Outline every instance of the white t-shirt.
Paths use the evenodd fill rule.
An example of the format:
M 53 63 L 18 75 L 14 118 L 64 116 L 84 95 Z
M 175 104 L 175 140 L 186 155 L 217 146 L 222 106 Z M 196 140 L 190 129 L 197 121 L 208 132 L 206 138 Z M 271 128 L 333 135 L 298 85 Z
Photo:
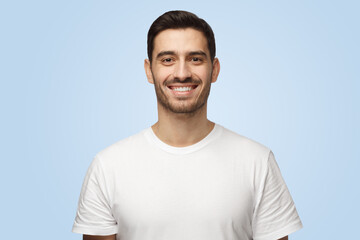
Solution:
M 206 137 L 196 144 L 185 147 L 174 147 L 166 144 L 159 139 L 150 128 L 116 143 L 107 148 L 96 155 L 87 172 L 80 195 L 77 213 L 72 232 L 93 235 L 108 235 L 117 234 L 117 240 L 274 240 L 285 236 L 301 228 L 302 224 L 296 210 L 292 199 L 271 151 L 264 146 L 216 124 L 214 128 Z

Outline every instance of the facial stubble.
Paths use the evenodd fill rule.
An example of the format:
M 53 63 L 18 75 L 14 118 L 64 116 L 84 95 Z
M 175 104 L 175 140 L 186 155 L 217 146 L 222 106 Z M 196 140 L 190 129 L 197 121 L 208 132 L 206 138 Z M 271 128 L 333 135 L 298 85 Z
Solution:
M 204 85 L 204 87 L 197 99 L 196 102 L 189 105 L 184 101 L 188 101 L 187 98 L 180 98 L 176 99 L 177 103 L 173 104 L 166 95 L 164 91 L 160 85 L 155 78 L 154 74 L 152 73 L 157 100 L 164 109 L 173 113 L 189 115 L 190 116 L 195 114 L 203 108 L 207 102 L 210 93 L 211 85 L 211 78 L 207 79 L 207 81 L 203 82 L 199 80 L 195 80 L 191 78 L 182 81 L 175 79 L 170 83 L 197 83 L 202 82 Z M 163 87 L 166 88 L 170 81 L 163 81 Z M 183 102 L 183 104 L 178 104 L 179 102 Z M 210 75 L 212 77 L 212 71 Z M 200 87 L 200 85 L 197 86 Z

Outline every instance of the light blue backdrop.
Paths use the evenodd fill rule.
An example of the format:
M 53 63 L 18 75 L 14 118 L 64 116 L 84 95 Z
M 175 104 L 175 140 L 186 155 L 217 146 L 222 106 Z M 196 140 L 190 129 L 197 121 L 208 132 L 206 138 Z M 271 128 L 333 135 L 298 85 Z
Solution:
M 359 184 L 360 127 L 359 65 L 359 2 L 355 1 L 185 1 L 80 1 L 5 1 L 0 4 L 1 152 L 1 239 L 45 239 L 60 240 L 81 239 L 81 235 L 71 233 L 82 181 L 93 156 L 108 145 L 150 126 L 157 120 L 155 96 L 153 86 L 147 83 L 143 68 L 143 61 L 146 57 L 146 36 L 150 23 L 165 11 L 176 9 L 188 10 L 207 20 L 215 32 L 217 44 L 217 53 L 222 67 L 218 81 L 212 87 L 209 102 L 209 119 L 264 144 L 273 150 L 305 227 L 291 236 L 291 239 L 354 239 L 358 236 L 360 191 Z

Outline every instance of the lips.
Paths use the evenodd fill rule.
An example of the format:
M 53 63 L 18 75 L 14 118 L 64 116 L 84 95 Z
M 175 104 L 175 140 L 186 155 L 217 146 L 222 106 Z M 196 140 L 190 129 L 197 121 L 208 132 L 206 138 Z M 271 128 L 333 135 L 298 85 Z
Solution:
M 174 91 L 179 92 L 187 92 L 192 90 L 196 88 L 199 85 L 171 85 L 167 87 Z

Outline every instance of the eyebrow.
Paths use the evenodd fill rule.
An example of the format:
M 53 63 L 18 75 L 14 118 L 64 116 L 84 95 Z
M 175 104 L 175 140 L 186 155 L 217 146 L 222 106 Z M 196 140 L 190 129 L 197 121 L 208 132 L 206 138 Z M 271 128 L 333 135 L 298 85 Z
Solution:
M 163 51 L 159 53 L 158 54 L 156 57 L 158 59 L 165 55 L 175 55 L 175 52 L 173 51 Z
M 177 54 L 173 51 L 163 51 L 159 53 L 158 53 L 156 57 L 156 59 L 158 59 L 162 57 L 162 56 L 169 55 L 175 55 Z M 206 58 L 207 54 L 205 52 L 201 51 L 192 51 L 187 54 L 190 56 L 194 56 L 198 55 L 205 56 Z
M 190 52 L 189 55 L 190 56 L 198 55 L 205 56 L 206 58 L 207 54 L 205 52 L 201 51 L 192 51 L 194 52 Z

